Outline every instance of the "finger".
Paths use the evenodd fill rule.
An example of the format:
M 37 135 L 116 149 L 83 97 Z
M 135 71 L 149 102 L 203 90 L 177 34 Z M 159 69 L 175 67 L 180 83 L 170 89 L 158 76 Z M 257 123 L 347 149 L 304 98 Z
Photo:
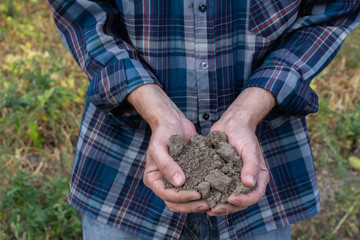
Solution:
M 227 215 L 231 213 L 238 212 L 243 210 L 247 208 L 245 207 L 240 207 L 230 204 L 220 204 L 216 206 L 208 211 L 207 212 L 208 215 L 211 216 L 222 216 Z
M 180 166 L 173 160 L 168 153 L 168 150 L 159 143 L 155 142 L 152 144 L 156 145 L 151 149 L 153 150 L 148 151 L 148 155 L 153 159 L 157 167 L 163 176 L 172 184 L 177 187 L 178 187 L 184 184 L 185 180 L 185 176 Z
M 260 162 L 262 157 L 261 152 L 259 153 L 260 149 L 253 145 L 247 144 L 249 145 L 244 146 L 241 153 L 241 157 L 243 161 L 243 167 L 241 171 L 241 179 L 246 186 L 253 187 L 255 186 L 256 182 L 260 169 Z
M 261 200 L 261 199 L 265 193 L 267 184 L 268 184 L 269 180 L 269 172 L 266 170 L 262 170 L 259 172 L 257 184 L 258 182 L 258 184 L 257 188 L 246 194 L 242 194 L 237 196 L 233 195 L 231 195 L 228 199 L 229 203 L 238 207 L 248 207 L 256 203 Z
M 150 178 L 147 182 L 150 184 L 145 185 L 150 188 L 156 195 L 165 201 L 167 201 L 177 203 L 181 203 L 188 202 L 196 200 L 200 200 L 201 196 L 197 191 L 189 191 L 185 190 L 179 191 L 173 188 L 165 188 L 164 183 L 162 179 L 156 179 L 154 180 L 150 179 L 153 177 L 149 176 Z
M 201 198 L 201 194 L 196 191 L 176 191 L 175 189 L 171 188 L 166 189 L 163 180 L 162 174 L 157 168 L 154 162 L 150 156 L 147 156 L 147 162 L 144 174 L 143 183 L 148 187 L 158 196 L 162 199 L 166 201 L 177 202 L 187 202 L 197 200 Z
M 176 203 L 180 203 L 192 201 L 197 200 L 201 198 L 201 196 L 198 192 L 194 191 L 184 191 L 186 190 L 180 191 L 175 190 L 177 189 L 171 188 L 165 188 L 164 183 L 162 179 L 158 179 L 153 181 L 150 178 L 150 184 L 147 185 L 156 195 L 165 201 L 168 201 Z
M 186 203 L 177 203 L 165 201 L 165 202 L 167 206 L 172 212 L 187 213 L 193 212 L 202 213 L 206 212 L 206 211 L 211 208 L 209 206 L 205 201 L 201 200 L 202 201 L 194 201 Z

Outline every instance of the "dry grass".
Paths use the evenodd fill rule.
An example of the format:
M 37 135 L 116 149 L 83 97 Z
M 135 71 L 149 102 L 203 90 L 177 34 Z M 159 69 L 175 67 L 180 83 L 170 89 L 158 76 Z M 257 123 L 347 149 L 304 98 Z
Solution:
M 313 80 L 312 86 L 317 92 L 320 97 L 320 112 L 308 117 L 309 129 L 315 160 L 315 166 L 317 171 L 322 210 L 318 215 L 307 221 L 295 224 L 292 233 L 293 239 L 360 239 L 359 225 L 360 227 L 360 206 L 360 171 L 351 168 L 347 160 L 350 155 L 360 157 L 359 135 L 353 130 L 354 124 L 360 121 L 359 109 L 360 101 L 360 68 L 351 63 L 350 55 L 359 53 L 358 39 L 360 36 L 360 32 L 358 28 L 348 39 L 343 48 L 334 60 L 318 77 Z

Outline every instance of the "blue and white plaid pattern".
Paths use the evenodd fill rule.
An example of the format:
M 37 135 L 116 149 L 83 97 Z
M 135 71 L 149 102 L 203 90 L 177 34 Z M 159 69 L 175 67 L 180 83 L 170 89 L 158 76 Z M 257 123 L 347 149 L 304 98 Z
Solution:
M 304 116 L 318 110 L 317 94 L 310 88 L 310 81 L 332 60 L 346 37 L 359 23 L 360 2 L 356 1 L 245 0 L 145 0 L 141 1 L 127 0 L 103 1 L 75 0 L 50 0 L 55 21 L 61 37 L 76 61 L 90 80 L 87 103 L 82 121 L 68 200 L 76 209 L 102 222 L 147 239 L 175 239 L 179 236 L 186 215 L 171 212 L 157 196 L 143 184 L 144 158 L 151 133 L 150 128 L 125 99 L 130 92 L 141 85 L 151 83 L 159 84 L 202 134 L 207 134 L 210 128 L 244 88 L 252 86 L 263 88 L 273 93 L 277 101 L 277 107 L 259 124 L 256 132 L 271 175 L 266 194 L 260 202 L 243 211 L 218 218 L 221 239 L 240 239 L 306 219 L 314 215 L 320 210 L 319 197 L 306 123 Z M 198 9 L 201 4 L 207 5 L 205 12 Z M 209 120 L 202 117 L 206 113 L 210 115 Z

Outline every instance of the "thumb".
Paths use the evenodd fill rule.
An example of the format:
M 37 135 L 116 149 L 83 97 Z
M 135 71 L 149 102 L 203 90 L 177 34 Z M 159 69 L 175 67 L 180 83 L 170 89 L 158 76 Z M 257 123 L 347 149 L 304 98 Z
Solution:
M 243 162 L 243 167 L 241 171 L 241 179 L 242 181 L 246 186 L 253 187 L 255 186 L 258 175 L 260 171 L 260 160 L 261 156 L 256 152 L 256 148 L 252 149 L 253 148 L 249 149 L 243 149 L 242 156 L 241 155 Z
M 159 149 L 157 152 L 156 157 L 152 156 L 155 161 L 158 168 L 162 175 L 172 184 L 177 187 L 178 187 L 184 184 L 185 180 L 185 175 L 180 166 L 173 160 L 165 149 Z

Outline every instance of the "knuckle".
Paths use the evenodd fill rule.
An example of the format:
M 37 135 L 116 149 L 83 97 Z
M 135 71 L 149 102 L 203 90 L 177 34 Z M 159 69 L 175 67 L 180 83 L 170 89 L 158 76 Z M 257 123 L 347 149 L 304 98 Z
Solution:
M 264 179 L 265 185 L 269 183 L 270 179 L 270 174 L 268 169 L 267 168 L 265 169 L 261 169 L 260 172 L 261 170 L 260 175 L 261 173 Z
M 166 204 L 170 211 L 175 212 L 179 212 L 179 209 L 176 205 L 176 204 L 168 202 Z
M 162 164 L 158 164 L 160 165 L 158 166 L 160 171 L 166 176 L 170 176 L 174 175 L 171 173 L 173 172 L 172 169 L 171 164 L 167 162 L 163 162 Z
M 149 187 L 148 183 L 149 185 L 149 183 L 147 179 L 146 174 L 143 179 L 143 182 L 146 187 Z
M 154 156 L 154 152 L 156 152 L 156 150 L 157 150 L 160 143 L 157 141 L 150 141 L 147 152 L 149 154 L 152 156 Z
M 148 148 L 145 156 L 146 160 L 148 158 L 152 158 L 153 157 L 153 153 L 152 149 Z
M 154 192 L 158 197 L 165 201 L 167 201 L 168 200 L 166 196 L 161 192 L 156 193 Z
M 155 146 L 154 141 L 150 141 L 149 145 L 148 146 L 147 153 L 150 154 L 151 154 Z
M 173 207 L 168 205 L 169 210 L 172 212 L 176 212 L 174 208 Z
M 270 180 L 270 175 L 268 171 L 266 174 L 266 180 L 265 178 L 266 184 L 268 184 Z
M 256 160 L 258 161 L 254 161 L 253 164 L 253 166 L 256 170 L 260 171 L 261 166 L 260 165 L 260 161 Z
M 256 191 L 255 192 L 254 200 L 257 202 L 261 200 L 265 193 L 266 187 L 265 187 L 263 188 L 262 188 Z

